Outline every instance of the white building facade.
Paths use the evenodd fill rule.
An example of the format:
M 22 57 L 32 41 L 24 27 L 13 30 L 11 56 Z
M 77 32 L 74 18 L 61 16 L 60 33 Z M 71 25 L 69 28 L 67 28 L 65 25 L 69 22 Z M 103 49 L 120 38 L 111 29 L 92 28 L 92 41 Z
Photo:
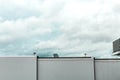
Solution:
M 39 58 L 36 56 L 32 56 L 30 57 L 0 57 L 0 80 L 120 80 L 120 59 L 97 59 L 90 57 L 68 57 L 50 58 Z

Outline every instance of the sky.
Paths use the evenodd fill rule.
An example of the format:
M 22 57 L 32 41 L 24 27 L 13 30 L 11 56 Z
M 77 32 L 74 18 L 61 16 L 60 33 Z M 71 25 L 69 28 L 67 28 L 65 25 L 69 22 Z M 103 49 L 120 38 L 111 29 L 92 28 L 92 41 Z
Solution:
M 53 53 L 57 53 L 62 57 L 75 57 L 84 56 L 85 52 L 88 56 L 101 57 L 111 57 L 112 53 L 112 42 L 117 39 L 120 38 L 120 1 L 118 0 L 0 0 L 0 55 L 32 55 L 34 51 L 35 52 L 41 57 L 52 56 Z

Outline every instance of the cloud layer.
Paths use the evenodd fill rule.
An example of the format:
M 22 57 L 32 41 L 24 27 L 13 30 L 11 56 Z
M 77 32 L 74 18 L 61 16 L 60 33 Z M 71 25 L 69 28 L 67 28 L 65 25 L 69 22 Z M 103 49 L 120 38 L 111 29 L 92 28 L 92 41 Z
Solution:
M 41 56 L 50 56 L 54 53 L 59 53 L 61 57 L 62 56 L 83 56 L 84 53 L 87 53 L 87 55 L 99 57 L 109 57 L 112 53 L 112 41 L 118 38 L 119 38 L 120 30 L 119 32 L 120 26 L 120 14 L 120 2 L 117 0 L 90 0 L 92 1 L 86 0 L 34 0 L 22 0 L 18 1 L 14 0 L 8 1 L 10 0 L 0 0 L 0 50 L 0 54 L 3 55 L 27 55 L 31 54 L 35 51 Z

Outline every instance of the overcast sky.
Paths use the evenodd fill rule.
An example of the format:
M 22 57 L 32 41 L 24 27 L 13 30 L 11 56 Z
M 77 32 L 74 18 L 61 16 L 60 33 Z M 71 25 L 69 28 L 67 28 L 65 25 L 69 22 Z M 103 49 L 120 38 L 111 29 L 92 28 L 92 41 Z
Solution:
M 118 0 L 0 0 L 0 55 L 30 55 L 35 51 L 41 56 L 50 56 L 54 53 L 59 53 L 60 56 L 81 56 L 85 53 L 87 53 L 87 55 L 98 57 L 110 57 L 112 53 L 112 42 L 117 39 L 120 38 L 120 1 Z

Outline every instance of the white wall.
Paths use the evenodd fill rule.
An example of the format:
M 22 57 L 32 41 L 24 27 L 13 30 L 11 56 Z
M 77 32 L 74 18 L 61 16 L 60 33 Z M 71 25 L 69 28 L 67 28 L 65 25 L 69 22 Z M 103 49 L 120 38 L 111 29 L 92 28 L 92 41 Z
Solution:
M 94 80 L 94 72 L 93 63 L 93 59 L 91 58 L 60 58 L 44 59 L 40 59 L 39 57 L 38 62 L 38 80 Z
M 36 57 L 0 57 L 0 80 L 36 80 Z
M 120 59 L 108 59 L 110 60 L 104 59 L 95 59 L 95 61 L 94 60 L 93 58 L 40 58 L 36 59 L 38 58 L 34 56 L 32 57 L 0 57 L 0 80 L 120 80 Z M 95 72 L 95 76 L 94 75 L 94 70 Z M 95 62 L 95 66 L 94 63 L 94 61 Z M 97 77 L 95 78 L 93 77 Z
M 102 60 L 97 60 L 96 59 L 95 64 L 96 68 L 95 66 L 96 71 L 95 69 L 96 73 L 96 80 L 120 80 L 120 60 L 104 60 L 100 59 Z

